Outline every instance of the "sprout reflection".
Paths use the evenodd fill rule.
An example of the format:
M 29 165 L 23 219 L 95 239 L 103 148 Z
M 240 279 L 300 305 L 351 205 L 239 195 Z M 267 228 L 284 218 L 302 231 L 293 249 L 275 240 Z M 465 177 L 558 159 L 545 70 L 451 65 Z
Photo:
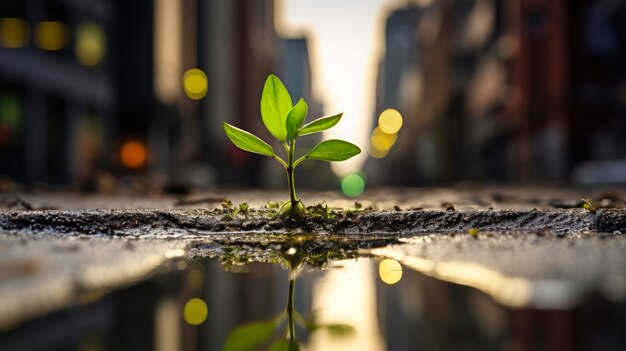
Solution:
M 288 300 L 285 310 L 281 311 L 274 319 L 243 324 L 234 329 L 228 336 L 223 346 L 223 351 L 250 350 L 267 343 L 274 338 L 275 333 L 285 324 L 285 329 L 271 344 L 268 350 L 275 351 L 283 350 L 287 351 L 300 350 L 296 334 L 296 325 L 310 333 L 320 330 L 326 330 L 332 335 L 339 336 L 351 334 L 355 331 L 351 325 L 336 323 L 318 323 L 315 318 L 305 319 L 295 308 L 295 294 L 296 278 L 307 261 L 319 262 L 319 258 L 313 258 L 306 254 L 306 250 L 299 250 L 293 247 L 284 248 L 279 257 L 281 264 L 289 270 Z

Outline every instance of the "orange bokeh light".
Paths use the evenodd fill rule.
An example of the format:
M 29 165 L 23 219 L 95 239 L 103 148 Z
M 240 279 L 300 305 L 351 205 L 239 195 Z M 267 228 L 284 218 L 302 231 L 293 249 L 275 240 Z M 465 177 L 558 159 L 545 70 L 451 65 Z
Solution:
M 129 168 L 138 168 L 144 165 L 146 161 L 147 157 L 147 152 L 146 148 L 142 143 L 135 141 L 129 141 L 122 146 L 120 153 L 120 157 L 121 163 L 125 166 Z

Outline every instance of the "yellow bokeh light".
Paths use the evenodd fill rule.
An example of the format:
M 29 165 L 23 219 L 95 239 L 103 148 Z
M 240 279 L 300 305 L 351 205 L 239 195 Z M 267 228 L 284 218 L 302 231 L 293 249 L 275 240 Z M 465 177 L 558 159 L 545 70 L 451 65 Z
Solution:
M 374 135 L 370 138 L 371 146 L 374 148 L 378 150 L 385 151 L 389 150 L 392 146 L 388 139 L 383 136 L 379 135 Z
M 394 145 L 397 139 L 397 134 L 390 134 L 386 133 L 379 128 L 381 127 L 377 127 L 373 130 L 372 135 L 383 136 L 386 140 L 387 138 L 388 143 L 392 146 Z
M 207 94 L 208 88 L 208 79 L 206 75 L 202 70 L 195 68 L 186 71 L 183 77 L 183 85 L 185 93 L 189 98 L 196 100 L 203 98 Z
M 369 152 L 372 157 L 377 158 L 382 158 L 386 156 L 391 148 L 395 143 L 397 138 L 397 134 L 389 134 L 382 131 L 380 127 L 376 127 L 372 133 L 370 140 L 370 148 Z
M 89 66 L 95 66 L 99 64 L 103 61 L 106 51 L 106 36 L 104 31 L 101 26 L 94 22 L 87 21 L 80 24 L 78 27 L 76 34 L 76 53 L 77 59 L 82 65 Z
M 142 143 L 135 141 L 129 141 L 122 146 L 120 153 L 120 159 L 123 165 L 129 168 L 138 168 L 144 165 L 146 161 L 147 157 L 147 151 L 145 147 Z
M 64 23 L 53 21 L 45 21 L 39 23 L 35 26 L 34 39 L 37 46 L 43 50 L 52 51 L 62 50 L 67 44 L 67 34 L 68 32 L 67 27 Z
M 380 150 L 370 145 L 369 153 L 372 157 L 380 159 L 380 158 L 384 158 L 389 152 L 389 150 Z
M 403 272 L 401 264 L 398 261 L 390 259 L 384 259 L 379 265 L 379 275 L 381 280 L 385 283 L 391 285 L 395 284 L 401 280 Z
M 208 308 L 206 303 L 202 299 L 198 298 L 191 298 L 185 305 L 183 311 L 183 317 L 186 322 L 191 325 L 199 325 L 203 323 L 206 319 L 208 315 Z
M 392 109 L 388 109 L 383 111 L 379 117 L 378 124 L 382 131 L 388 134 L 394 134 L 398 132 L 402 126 L 403 122 L 402 115 L 396 110 Z
M 0 18 L 0 45 L 10 48 L 21 48 L 27 46 L 29 39 L 29 30 L 28 23 L 24 19 L 16 18 Z

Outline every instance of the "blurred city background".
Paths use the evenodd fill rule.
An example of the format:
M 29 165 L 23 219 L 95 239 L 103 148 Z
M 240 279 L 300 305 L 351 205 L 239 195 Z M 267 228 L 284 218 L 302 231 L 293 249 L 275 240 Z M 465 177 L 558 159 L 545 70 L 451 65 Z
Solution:
M 273 160 L 238 150 L 223 136 L 223 120 L 270 140 L 260 118 L 259 103 L 264 80 L 270 72 L 279 75 L 295 101 L 302 96 L 310 103 L 309 120 L 329 113 L 346 113 L 333 134 L 358 144 L 365 151 L 359 158 L 343 164 L 303 163 L 298 174 L 298 187 L 341 189 L 349 195 L 359 195 L 364 186 L 441 184 L 466 180 L 508 182 L 551 181 L 581 184 L 625 184 L 626 176 L 626 3 L 622 0 L 352 0 L 346 1 L 252 0 L 4 0 L 0 8 L 0 190 L 52 186 L 85 191 L 112 192 L 122 190 L 182 192 L 221 186 L 283 188 L 287 180 Z M 322 136 L 303 138 L 303 147 L 317 143 Z

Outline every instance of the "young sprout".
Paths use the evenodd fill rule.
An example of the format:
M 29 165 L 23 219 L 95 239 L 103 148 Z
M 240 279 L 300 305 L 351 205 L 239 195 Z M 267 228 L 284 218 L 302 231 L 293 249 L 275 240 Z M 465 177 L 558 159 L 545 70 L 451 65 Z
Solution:
M 295 152 L 297 138 L 301 136 L 321 132 L 335 126 L 342 117 L 342 113 L 335 115 L 319 118 L 307 124 L 304 123 L 308 110 L 308 106 L 302 98 L 294 106 L 291 97 L 282 82 L 274 75 L 270 75 L 265 82 L 260 104 L 263 123 L 271 134 L 283 145 L 287 155 L 287 161 L 285 161 L 276 154 L 272 146 L 250 133 L 224 122 L 224 130 L 229 139 L 238 147 L 246 151 L 263 155 L 276 160 L 286 169 L 290 199 L 279 212 L 295 217 L 300 217 L 304 212 L 304 206 L 296 194 L 294 178 L 295 168 L 302 162 L 308 159 L 312 159 L 332 162 L 346 160 L 360 153 L 360 148 L 346 141 L 333 139 L 324 141 L 318 144 L 302 156 L 296 159 Z
M 591 212 L 595 212 L 597 209 L 589 198 L 585 198 L 587 199 L 581 199 L 583 202 L 583 208 L 588 211 Z

